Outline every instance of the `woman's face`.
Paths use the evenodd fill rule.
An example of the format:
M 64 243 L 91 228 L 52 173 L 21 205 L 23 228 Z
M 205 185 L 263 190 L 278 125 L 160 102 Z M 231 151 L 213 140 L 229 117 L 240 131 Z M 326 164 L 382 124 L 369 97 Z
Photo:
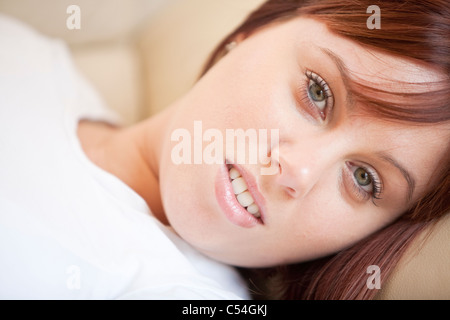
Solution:
M 259 267 L 310 260 L 343 249 L 393 221 L 413 203 L 436 177 L 434 172 L 445 151 L 442 147 L 449 140 L 448 127 L 416 125 L 384 121 L 363 113 L 347 92 L 341 73 L 343 68 L 365 80 L 378 84 L 385 89 L 399 81 L 420 82 L 438 79 L 439 74 L 417 64 L 368 50 L 329 32 L 325 25 L 312 19 L 296 18 L 266 28 L 245 39 L 210 70 L 178 104 L 170 129 L 171 134 L 187 128 L 191 136 L 189 161 L 178 165 L 174 155 L 188 155 L 180 151 L 181 138 L 175 134 L 165 148 L 161 159 L 160 176 L 162 200 L 168 220 L 178 234 L 196 248 L 211 257 L 236 266 Z M 210 164 L 199 156 L 214 141 L 208 141 L 205 132 L 220 132 L 225 139 L 227 130 L 240 128 L 258 133 L 258 129 L 268 129 L 266 137 L 270 138 L 272 132 L 278 132 L 266 146 L 271 157 L 270 174 L 262 174 L 267 164 L 251 162 L 248 156 L 236 166 L 231 176 L 240 182 L 232 182 L 226 162 L 235 162 L 240 152 L 251 152 L 237 146 L 227 149 L 228 140 L 223 140 L 223 156 L 220 163 Z M 231 190 L 234 184 L 239 195 L 246 187 L 250 193 L 236 197 Z M 259 211 L 261 218 L 257 218 L 249 212 Z M 256 206 L 245 209 L 252 201 Z

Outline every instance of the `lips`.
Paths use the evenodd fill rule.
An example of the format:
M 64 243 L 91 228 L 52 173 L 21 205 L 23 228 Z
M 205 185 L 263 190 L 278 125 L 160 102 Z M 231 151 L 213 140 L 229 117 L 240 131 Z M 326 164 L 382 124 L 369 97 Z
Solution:
M 263 224 L 263 207 L 264 200 L 257 187 L 255 179 L 241 167 L 237 165 L 224 165 L 220 169 L 216 179 L 215 190 L 218 203 L 227 218 L 234 224 L 239 226 L 248 228 L 253 227 L 259 224 Z

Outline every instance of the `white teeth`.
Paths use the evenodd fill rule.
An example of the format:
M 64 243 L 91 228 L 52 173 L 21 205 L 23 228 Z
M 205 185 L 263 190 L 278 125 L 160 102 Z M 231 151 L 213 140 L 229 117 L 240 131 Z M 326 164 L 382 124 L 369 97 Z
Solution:
M 239 171 L 234 168 L 232 168 L 229 170 L 229 174 L 231 179 L 235 179 L 239 177 L 240 177 L 240 175 Z
M 233 190 L 235 195 L 237 195 L 247 190 L 247 186 L 244 179 L 242 177 L 238 177 L 231 182 L 232 184 Z
M 247 207 L 252 204 L 254 203 L 254 201 L 251 195 L 248 191 L 244 191 L 246 192 L 241 193 L 236 196 L 239 202 L 243 207 Z
M 247 211 L 253 215 L 258 218 L 260 217 L 259 209 L 257 205 L 254 203 L 253 203 L 247 207 Z
M 240 204 L 242 206 L 250 213 L 257 218 L 261 216 L 259 211 L 259 207 L 254 203 L 254 200 L 249 191 L 247 191 L 247 186 L 245 180 L 241 176 L 238 170 L 232 167 L 229 171 L 229 175 L 231 179 L 231 182 L 234 193 L 236 196 L 237 200 Z

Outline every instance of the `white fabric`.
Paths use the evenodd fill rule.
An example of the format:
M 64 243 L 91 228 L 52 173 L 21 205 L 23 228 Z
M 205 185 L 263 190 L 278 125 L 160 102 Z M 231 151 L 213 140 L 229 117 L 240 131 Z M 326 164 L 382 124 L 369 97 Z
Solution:
M 20 23 L 0 15 L 0 299 L 248 299 L 249 295 L 240 277 L 234 269 L 202 256 L 152 216 L 144 200 L 119 179 L 91 163 L 81 149 L 76 133 L 78 119 L 87 118 L 117 123 L 119 119 L 105 107 L 96 93 L 74 69 L 67 48 L 63 43 L 41 36 Z

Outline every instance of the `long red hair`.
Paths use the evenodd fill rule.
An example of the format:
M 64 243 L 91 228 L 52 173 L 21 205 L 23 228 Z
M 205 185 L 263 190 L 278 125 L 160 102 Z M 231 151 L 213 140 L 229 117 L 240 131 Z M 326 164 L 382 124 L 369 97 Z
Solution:
M 449 123 L 450 116 L 450 6 L 446 0 L 400 1 L 346 0 L 268 0 L 248 16 L 246 20 L 219 44 L 206 64 L 203 73 L 207 72 L 226 52 L 226 45 L 240 35 L 248 36 L 260 28 L 273 22 L 291 18 L 301 15 L 307 15 L 326 23 L 329 29 L 336 34 L 350 39 L 371 49 L 414 60 L 428 65 L 440 71 L 448 78 L 434 85 L 435 90 L 429 90 L 418 93 L 388 92 L 371 86 L 350 81 L 353 96 L 360 101 L 361 108 L 374 116 L 395 121 L 411 122 L 417 124 Z M 261 297 L 273 297 L 287 299 L 372 299 L 378 291 L 369 289 L 366 284 L 368 265 L 378 265 L 381 270 L 381 281 L 387 278 L 410 244 L 417 236 L 450 210 L 450 157 L 441 160 L 442 165 L 435 171 L 440 178 L 436 185 L 394 223 L 364 239 L 355 245 L 336 254 L 313 261 L 270 269 L 271 274 L 276 275 L 268 294 L 263 292 Z M 367 28 L 366 22 L 370 14 L 365 12 L 370 5 L 378 5 L 381 10 L 381 28 L 373 30 Z M 403 98 L 401 99 L 389 99 L 390 95 Z M 450 151 L 450 143 L 442 147 Z

